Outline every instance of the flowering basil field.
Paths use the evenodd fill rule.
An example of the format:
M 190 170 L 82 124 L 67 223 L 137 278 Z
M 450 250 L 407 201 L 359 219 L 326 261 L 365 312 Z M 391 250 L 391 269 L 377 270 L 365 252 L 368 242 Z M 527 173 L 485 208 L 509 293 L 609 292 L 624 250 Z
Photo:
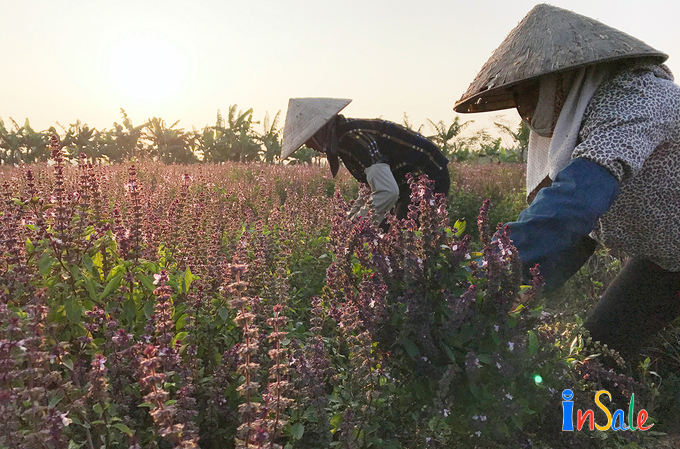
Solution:
M 634 432 L 562 432 L 561 392 L 567 387 L 577 392 L 575 409 L 593 408 L 591 392 L 614 384 L 622 395 L 634 390 L 652 417 L 660 417 L 658 385 L 652 375 L 637 380 L 601 364 L 594 354 L 608 354 L 580 332 L 580 306 L 604 284 L 586 277 L 615 269 L 618 261 L 604 252 L 566 291 L 574 298 L 560 314 L 544 311 L 539 269 L 530 285 L 521 285 L 518 257 L 499 222 L 515 219 L 522 207 L 523 166 L 503 164 L 475 165 L 451 164 L 453 187 L 448 199 L 433 195 L 427 179 L 411 180 L 414 204 L 408 218 L 381 232 L 366 221 L 345 219 L 358 185 L 345 174 L 329 180 L 327 167 L 238 164 L 177 166 L 146 162 L 122 165 L 64 164 L 60 143 L 53 139 L 51 163 L 4 168 L 0 218 L 0 448 L 469 448 L 659 447 L 658 434 Z

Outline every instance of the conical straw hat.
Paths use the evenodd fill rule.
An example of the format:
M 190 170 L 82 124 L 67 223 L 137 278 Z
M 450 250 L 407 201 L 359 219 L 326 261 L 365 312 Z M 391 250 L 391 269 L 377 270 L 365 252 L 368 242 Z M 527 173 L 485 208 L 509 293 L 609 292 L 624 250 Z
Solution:
M 627 34 L 593 19 L 560 8 L 545 4 L 539 4 L 532 9 L 494 52 L 489 60 L 485 63 L 472 83 L 454 107 L 456 112 L 483 112 L 515 107 L 510 87 L 539 76 L 593 64 L 633 58 L 649 58 L 663 63 L 669 56 Z
M 298 149 L 310 138 L 353 100 L 349 99 L 319 98 L 291 98 L 289 101 L 284 129 L 281 159 L 285 159 Z

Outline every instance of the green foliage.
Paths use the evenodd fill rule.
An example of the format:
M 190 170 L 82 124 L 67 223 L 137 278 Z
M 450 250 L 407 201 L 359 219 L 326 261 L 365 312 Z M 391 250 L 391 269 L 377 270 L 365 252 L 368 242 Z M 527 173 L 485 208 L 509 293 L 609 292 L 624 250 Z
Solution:
M 62 144 L 71 152 L 69 156 L 75 160 L 82 154 L 90 160 L 94 160 L 100 153 L 98 146 L 100 145 L 100 134 L 95 130 L 77 120 L 76 123 L 70 125 L 68 129 L 63 128 L 66 134 L 62 139 Z
M 241 162 L 263 161 L 269 164 L 284 163 L 280 160 L 282 132 L 280 125 L 281 111 L 277 112 L 272 120 L 266 112 L 261 133 L 256 131 L 253 126 L 259 123 L 253 119 L 253 109 L 239 110 L 237 105 L 231 105 L 225 118 L 218 110 L 215 125 L 189 131 L 178 127 L 179 120 L 168 126 L 162 118 L 154 117 L 140 125 L 134 126 L 125 111 L 121 109 L 122 123 L 114 123 L 111 129 L 97 130 L 78 120 L 67 127 L 59 125 L 64 132 L 60 139 L 65 148 L 64 158 L 75 161 L 84 154 L 89 161 L 108 162 L 112 163 L 148 159 L 160 161 L 167 164 L 174 163 L 185 164 L 199 162 L 219 163 L 228 161 Z M 473 134 L 464 136 L 460 133 L 473 121 L 462 122 L 457 115 L 450 125 L 428 119 L 428 123 L 435 133 L 429 137 L 451 161 L 502 162 L 524 162 L 528 146 L 528 128 L 522 122 L 516 131 L 501 123 L 495 123 L 498 132 L 511 138 L 513 145 L 506 147 L 500 137 L 494 137 L 486 130 L 478 130 Z M 0 162 L 7 164 L 42 162 L 49 160 L 48 139 L 57 133 L 54 128 L 39 132 L 32 129 L 27 119 L 23 127 L 12 120 L 13 128 L 8 129 L 0 118 Z M 325 158 L 313 150 L 303 146 L 290 157 L 286 163 L 293 165 L 320 163 Z M 404 127 L 413 127 L 404 113 Z
M 143 131 L 147 124 L 140 125 L 135 127 L 127 115 L 125 111 L 121 109 L 123 120 L 122 124 L 114 123 L 113 129 L 100 133 L 101 139 L 98 156 L 113 163 L 118 163 L 134 159 L 138 159 L 150 156 L 142 150 L 140 141 Z
M 189 141 L 190 137 L 183 130 L 175 128 L 177 121 L 168 128 L 162 119 L 153 116 L 146 124 L 147 135 L 153 149 L 149 156 L 156 157 L 161 161 L 167 164 L 172 163 L 189 163 L 197 161 L 196 155 L 193 152 Z
M 461 135 L 462 131 L 474 121 L 468 121 L 461 124 L 460 117 L 456 116 L 451 125 L 446 125 L 443 121 L 435 122 L 427 120 L 436 133 L 428 138 L 438 145 L 449 160 L 457 162 L 473 161 L 479 163 L 488 163 L 492 162 L 503 163 L 525 163 L 528 150 L 529 128 L 521 121 L 516 132 L 503 123 L 495 123 L 496 128 L 503 135 L 509 136 L 514 145 L 505 147 L 502 137 L 493 137 L 487 129 L 479 129 L 468 135 Z
M 255 137 L 261 141 L 264 147 L 264 151 L 262 155 L 264 162 L 271 164 L 279 160 L 281 155 L 281 146 L 280 137 L 282 129 L 278 129 L 278 125 L 281 113 L 279 110 L 270 123 L 269 113 L 266 113 L 263 123 L 263 134 Z
M 0 118 L 0 148 L 3 152 L 2 163 L 15 164 L 22 162 L 26 163 L 42 161 L 47 161 L 49 157 L 49 151 L 46 149 L 50 134 L 56 133 L 52 127 L 47 132 L 36 132 L 32 128 L 27 118 L 23 126 L 19 126 L 12 118 L 13 130 L 8 130 L 5 126 L 4 122 Z
M 217 122 L 214 127 L 204 129 L 203 135 L 205 140 L 202 150 L 205 161 L 214 162 L 234 161 L 241 162 L 259 160 L 260 147 L 251 128 L 253 121 L 253 110 L 237 111 L 237 105 L 231 105 L 226 122 L 218 110 Z M 271 142 L 271 134 L 267 140 Z
M 516 146 L 507 150 L 506 154 L 516 160 L 507 160 L 507 162 L 526 162 L 528 153 L 529 143 L 530 129 L 526 122 L 521 121 L 517 130 L 513 130 L 503 123 L 495 123 L 496 127 L 511 137 L 516 144 Z
M 494 269 L 468 271 L 469 239 L 455 236 L 461 233 L 446 226 L 448 219 L 441 200 L 431 199 L 431 193 L 421 199 L 417 227 L 413 218 L 400 227 L 395 223 L 388 234 L 379 234 L 359 223 L 352 228 L 342 223 L 333 233 L 336 260 L 329 270 L 329 280 L 324 302 L 339 310 L 333 316 L 340 329 L 339 358 L 333 363 L 338 371 L 330 403 L 333 413 L 330 424 L 339 447 L 452 447 L 474 441 L 480 448 L 492 443 L 519 444 L 525 426 L 546 407 L 567 371 L 556 342 L 537 338 L 544 316 L 539 307 L 513 302 L 519 291 L 516 256 L 499 257 L 493 250 L 485 251 L 485 263 Z M 539 373 L 547 380 L 539 385 L 533 379 Z
M 505 223 L 516 220 L 519 214 L 526 206 L 524 179 L 524 167 L 517 164 L 478 164 L 462 163 L 460 164 L 450 164 L 451 182 L 451 187 L 447 204 L 448 212 L 452 220 L 462 220 L 468 223 L 475 223 L 479 211 L 479 207 L 486 198 L 490 200 L 492 207 L 489 213 L 489 221 L 493 229 L 499 223 Z M 479 237 L 477 228 L 472 226 L 467 230 L 475 239 Z
M 428 119 L 428 122 L 435 131 L 434 135 L 427 137 L 437 144 L 447 158 L 457 161 L 465 160 L 469 154 L 464 148 L 464 141 L 457 139 L 462 130 L 473 122 L 469 121 L 462 123 L 460 121 L 460 117 L 456 116 L 451 125 L 446 125 L 442 120 L 436 123 Z

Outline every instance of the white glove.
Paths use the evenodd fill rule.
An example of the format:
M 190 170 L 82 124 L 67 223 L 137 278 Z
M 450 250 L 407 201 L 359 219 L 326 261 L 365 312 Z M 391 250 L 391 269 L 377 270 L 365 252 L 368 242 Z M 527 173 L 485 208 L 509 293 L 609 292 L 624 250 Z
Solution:
M 366 168 L 365 172 L 368 183 L 371 188 L 371 196 L 370 200 L 361 196 L 357 199 L 348 214 L 349 218 L 353 218 L 354 216 L 363 217 L 368 216 L 370 210 L 372 214 L 372 222 L 376 225 L 380 224 L 389 210 L 395 205 L 399 197 L 399 188 L 388 164 L 386 163 L 376 163 Z

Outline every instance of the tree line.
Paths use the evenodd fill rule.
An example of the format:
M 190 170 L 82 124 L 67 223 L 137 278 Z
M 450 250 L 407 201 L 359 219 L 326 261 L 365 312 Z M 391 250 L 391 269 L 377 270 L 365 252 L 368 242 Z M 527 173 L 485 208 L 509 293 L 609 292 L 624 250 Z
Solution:
M 252 108 L 245 111 L 239 110 L 237 105 L 231 105 L 225 118 L 218 110 L 215 125 L 188 131 L 178 127 L 178 121 L 168 126 L 162 118 L 154 117 L 136 127 L 122 108 L 122 121 L 109 129 L 97 130 L 78 120 L 67 127 L 57 124 L 61 129 L 61 133 L 53 126 L 43 131 L 35 131 L 27 118 L 22 127 L 11 118 L 8 126 L 0 117 L 0 163 L 12 165 L 48 161 L 50 154 L 48 143 L 51 135 L 57 135 L 65 149 L 65 157 L 74 160 L 83 155 L 92 162 L 113 163 L 143 159 L 156 160 L 165 163 L 179 163 L 183 164 L 203 162 L 220 163 L 225 161 L 280 163 L 282 136 L 283 129 L 279 126 L 282 111 L 277 112 L 272 119 L 266 113 L 262 122 L 254 120 Z M 498 133 L 508 138 L 494 137 L 485 129 L 466 136 L 461 133 L 472 121 L 462 122 L 457 115 L 451 124 L 427 120 L 431 133 L 424 132 L 422 125 L 417 131 L 421 132 L 438 145 L 449 159 L 454 161 L 481 160 L 504 162 L 524 162 L 526 158 L 529 130 L 522 122 L 515 130 L 503 123 L 495 123 Z M 303 146 L 286 161 L 291 164 L 308 164 L 319 160 L 319 154 Z M 414 129 L 405 114 L 403 124 L 406 128 Z

